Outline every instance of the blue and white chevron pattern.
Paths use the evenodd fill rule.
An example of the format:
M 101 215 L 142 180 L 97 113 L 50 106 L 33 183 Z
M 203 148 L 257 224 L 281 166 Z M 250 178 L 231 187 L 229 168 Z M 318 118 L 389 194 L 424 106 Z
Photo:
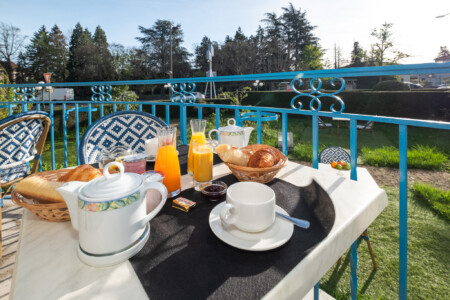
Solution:
M 30 120 L 25 120 L 5 128 L 0 133 L 0 166 L 4 166 L 22 161 L 23 160 L 27 160 L 36 153 L 35 146 L 41 135 L 43 130 L 43 121 L 38 119 L 32 119 Z M 12 168 L 0 169 L 1 183 L 5 183 L 18 178 L 22 177 L 28 173 L 29 167 L 25 162 L 22 166 L 17 166 Z
M 340 147 L 328 147 L 324 149 L 323 149 L 321 153 L 320 152 L 319 160 L 321 163 L 325 163 L 327 164 L 333 162 L 331 161 L 336 161 L 336 162 L 340 161 L 344 161 L 348 163 L 350 163 L 350 156 L 347 151 Z
M 141 115 L 120 115 L 112 117 L 99 124 L 96 124 L 96 128 L 93 128 L 89 136 L 85 137 L 86 143 L 83 150 L 86 158 L 86 163 L 94 163 L 98 161 L 101 150 L 121 145 L 128 147 L 138 152 L 145 152 L 145 140 L 156 137 L 158 128 L 163 126 L 154 120 Z

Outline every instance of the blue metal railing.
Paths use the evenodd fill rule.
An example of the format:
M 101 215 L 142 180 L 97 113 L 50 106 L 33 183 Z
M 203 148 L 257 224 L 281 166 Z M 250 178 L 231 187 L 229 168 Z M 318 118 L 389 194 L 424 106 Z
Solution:
M 79 143 L 79 114 L 83 111 L 88 112 L 88 125 L 92 123 L 92 112 L 100 108 L 100 117 L 104 115 L 105 106 L 112 106 L 112 111 L 117 112 L 117 105 L 124 105 L 127 110 L 130 104 L 137 104 L 139 112 L 148 107 L 152 114 L 156 116 L 158 107 L 163 107 L 165 114 L 158 116 L 170 125 L 171 108 L 177 107 L 179 111 L 180 129 L 180 140 L 181 144 L 187 144 L 187 131 L 188 121 L 187 110 L 194 107 L 198 110 L 197 115 L 199 119 L 203 118 L 206 110 L 215 112 L 215 126 L 220 128 L 220 116 L 223 111 L 234 111 L 235 118 L 239 120 L 241 110 L 250 111 L 256 121 L 257 137 L 257 143 L 262 143 L 262 123 L 267 115 L 274 115 L 281 116 L 282 138 L 282 150 L 286 155 L 288 151 L 288 124 L 289 116 L 298 115 L 311 116 L 312 124 L 313 168 L 318 168 L 319 140 L 319 117 L 337 117 L 350 119 L 351 180 L 357 180 L 357 121 L 374 121 L 380 123 L 393 124 L 399 127 L 400 210 L 399 215 L 399 227 L 400 231 L 399 248 L 399 299 L 406 299 L 407 295 L 407 131 L 410 126 L 450 130 L 450 123 L 444 122 L 343 113 L 346 104 L 337 95 L 344 89 L 345 83 L 342 77 L 381 76 L 409 74 L 423 74 L 450 73 L 450 62 L 441 64 L 427 64 L 343 69 L 230 76 L 164 79 L 131 81 L 66 83 L 5 85 L 0 85 L 1 89 L 11 87 L 17 92 L 14 101 L 4 102 L 8 109 L 9 115 L 13 114 L 12 107 L 18 104 L 25 110 L 30 103 L 36 103 L 36 109 L 40 109 L 40 104 L 49 104 L 52 121 L 50 133 L 51 147 L 51 167 L 55 170 L 55 106 L 62 106 L 62 128 L 64 144 L 64 166 L 68 167 L 67 130 L 67 121 L 65 117 L 70 111 L 74 111 L 76 137 L 75 139 L 77 151 Z M 291 101 L 291 109 L 248 106 L 225 105 L 196 103 L 193 93 L 195 89 L 195 83 L 248 81 L 260 80 L 284 80 L 291 79 L 291 87 L 296 94 Z M 171 83 L 173 93 L 172 102 L 151 102 L 139 101 L 131 103 L 125 102 L 111 101 L 111 86 L 126 85 L 166 84 Z M 69 87 L 89 86 L 93 92 L 90 102 L 82 101 L 34 101 L 34 90 L 36 86 Z M 351 247 L 351 291 L 352 299 L 356 299 L 357 285 L 356 267 L 357 263 L 356 242 Z M 337 87 L 337 92 L 329 93 L 321 91 L 321 78 L 332 78 L 331 83 L 341 83 Z M 321 111 L 321 101 L 329 100 L 333 102 L 329 111 Z M 305 79 L 310 79 L 310 85 L 303 92 L 301 88 Z M 307 106 L 297 100 L 309 98 L 311 103 Z M 84 104 L 88 107 L 79 107 Z

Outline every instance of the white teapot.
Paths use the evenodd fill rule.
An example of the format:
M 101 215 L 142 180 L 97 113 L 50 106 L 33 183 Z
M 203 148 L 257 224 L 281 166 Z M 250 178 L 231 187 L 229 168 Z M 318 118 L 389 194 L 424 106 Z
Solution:
M 149 230 L 149 222 L 163 207 L 167 198 L 167 190 L 165 186 L 158 182 L 145 183 L 142 176 L 134 173 L 125 173 L 123 165 L 117 162 L 111 162 L 104 167 L 103 176 L 88 182 L 73 181 L 65 184 L 57 190 L 63 197 L 68 207 L 71 218 L 72 225 L 79 233 L 78 257 L 84 262 L 93 266 L 103 266 L 115 264 L 125 260 L 135 254 L 144 246 L 146 241 L 142 242 L 144 235 L 148 240 Z M 155 192 L 159 202 L 151 212 L 147 213 L 146 193 L 150 190 L 155 190 L 148 194 L 155 197 Z M 115 165 L 119 170 L 119 174 L 110 174 L 108 170 Z M 140 249 L 135 249 L 138 242 Z M 128 250 L 134 247 L 134 251 Z
M 214 142 L 216 146 L 220 144 L 228 144 L 239 148 L 247 146 L 249 141 L 250 135 L 254 128 L 252 127 L 245 127 L 235 126 L 236 122 L 234 118 L 227 120 L 228 126 L 222 127 L 218 129 L 213 129 L 209 131 L 208 135 L 210 139 Z M 215 131 L 218 135 L 218 142 L 213 140 L 211 136 Z

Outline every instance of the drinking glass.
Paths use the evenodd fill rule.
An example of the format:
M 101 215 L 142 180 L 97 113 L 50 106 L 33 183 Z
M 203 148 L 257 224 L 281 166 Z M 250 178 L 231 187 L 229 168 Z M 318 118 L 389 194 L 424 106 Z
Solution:
M 122 158 L 129 155 L 136 154 L 132 149 L 125 146 L 120 145 L 118 146 L 114 146 L 106 149 L 102 149 L 100 153 L 99 162 L 99 168 L 102 169 L 109 163 L 115 161 L 122 162 Z
M 206 141 L 205 132 L 206 124 L 206 120 L 196 119 L 192 119 L 194 120 L 190 120 L 191 128 L 192 132 L 188 156 L 188 164 L 187 168 L 188 172 L 189 175 L 193 175 L 193 142 L 196 141 L 201 141 L 205 142 Z
M 162 172 L 165 176 L 163 180 L 163 183 L 166 187 L 168 191 L 169 195 L 168 197 L 174 197 L 178 195 L 181 191 L 181 177 L 180 166 L 176 148 L 176 127 L 170 128 L 158 128 L 158 152 L 156 158 L 155 166 L 154 170 Z
M 210 141 L 202 141 L 194 140 L 193 143 L 193 183 L 195 190 L 200 191 L 203 187 L 207 185 L 211 182 L 213 175 L 213 143 Z

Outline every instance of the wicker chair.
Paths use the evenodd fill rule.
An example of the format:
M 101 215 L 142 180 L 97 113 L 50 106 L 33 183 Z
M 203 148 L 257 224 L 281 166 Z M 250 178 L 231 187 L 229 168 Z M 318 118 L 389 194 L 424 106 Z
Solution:
M 157 129 L 163 127 L 167 127 L 167 124 L 156 117 L 148 113 L 136 111 L 121 111 L 104 116 L 93 123 L 84 134 L 80 142 L 78 153 L 81 164 L 89 164 L 98 162 L 101 150 L 121 145 L 130 148 L 138 152 L 145 152 L 145 140 L 155 137 L 157 133 Z
M 319 155 L 319 162 L 328 164 L 334 161 L 344 161 L 350 164 L 350 156 L 347 151 L 340 147 L 334 146 L 324 148 Z M 374 270 L 377 270 L 377 266 L 374 255 L 369 238 L 367 229 L 359 236 L 367 242 L 368 247 L 372 262 Z M 341 262 L 341 258 L 339 258 L 338 263 L 339 265 Z
M 51 122 L 49 116 L 46 112 L 32 111 L 13 115 L 0 120 L 0 258 L 1 256 L 1 207 L 3 207 L 3 198 L 2 187 L 7 187 L 27 176 L 30 172 L 29 162 L 34 160 L 31 173 L 36 172 L 38 168 L 40 159 Z

